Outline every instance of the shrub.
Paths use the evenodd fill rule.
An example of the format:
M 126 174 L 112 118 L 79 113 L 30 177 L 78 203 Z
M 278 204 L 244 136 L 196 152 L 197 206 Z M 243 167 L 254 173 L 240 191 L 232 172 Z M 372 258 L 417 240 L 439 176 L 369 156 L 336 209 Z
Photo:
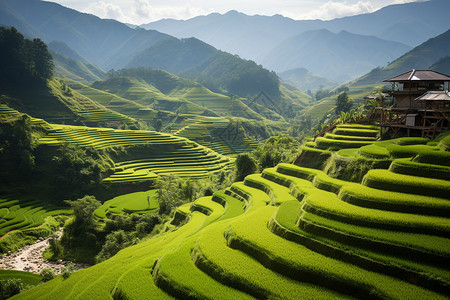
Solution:
M 42 282 L 46 282 L 52 280 L 55 276 L 55 274 L 53 270 L 46 268 L 41 271 L 40 274 L 42 277 Z
M 235 181 L 242 181 L 247 175 L 255 173 L 257 170 L 257 166 L 255 162 L 250 156 L 249 154 L 243 153 L 245 154 L 240 154 L 236 159 L 236 172 Z
M 70 277 L 70 276 L 74 271 L 74 266 L 76 266 L 72 263 L 70 263 L 62 269 L 61 274 L 64 279 L 66 279 Z
M 18 294 L 24 289 L 23 284 L 21 279 L 14 278 L 16 279 L 1 280 L 0 283 L 0 293 L 1 299 L 6 299 Z
M 131 245 L 137 244 L 139 240 L 132 235 L 122 230 L 118 230 L 111 233 L 106 236 L 106 241 L 102 248 L 100 252 L 96 257 L 96 262 L 99 263 L 113 256 L 122 249 Z

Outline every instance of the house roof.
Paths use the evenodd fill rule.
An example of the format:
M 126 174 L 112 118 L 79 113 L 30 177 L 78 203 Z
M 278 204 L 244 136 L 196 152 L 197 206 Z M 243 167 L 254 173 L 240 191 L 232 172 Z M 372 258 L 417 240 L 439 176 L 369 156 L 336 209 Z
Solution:
M 430 70 L 418 70 L 414 69 L 412 70 L 394 77 L 389 79 L 384 80 L 384 82 L 392 82 L 411 81 L 415 80 L 420 81 L 450 81 L 450 77 L 446 75 Z
M 450 93 L 447 91 L 428 91 L 428 92 L 419 97 L 418 97 L 414 100 L 420 102 L 431 101 L 450 101 Z

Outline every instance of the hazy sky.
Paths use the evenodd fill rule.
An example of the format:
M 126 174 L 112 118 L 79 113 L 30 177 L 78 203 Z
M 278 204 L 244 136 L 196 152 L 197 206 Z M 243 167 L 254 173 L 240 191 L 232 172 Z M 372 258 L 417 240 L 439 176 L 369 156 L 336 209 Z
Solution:
M 269 15 L 280 14 L 295 19 L 321 19 L 325 20 L 363 13 L 369 13 L 391 4 L 413 2 L 418 0 L 244 0 L 149 0 L 47 0 L 84 12 L 93 14 L 103 18 L 116 19 L 120 21 L 139 25 L 165 18 L 186 19 L 215 12 L 224 13 L 230 10 L 236 10 L 251 15 Z

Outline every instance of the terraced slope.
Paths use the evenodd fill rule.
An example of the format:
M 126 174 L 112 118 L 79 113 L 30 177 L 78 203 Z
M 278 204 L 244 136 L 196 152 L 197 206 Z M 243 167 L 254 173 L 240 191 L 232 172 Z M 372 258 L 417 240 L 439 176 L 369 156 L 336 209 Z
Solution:
M 157 190 L 150 190 L 150 191 L 130 193 L 124 195 L 118 196 L 110 200 L 106 201 L 98 208 L 94 211 L 94 215 L 99 218 L 106 218 L 106 215 L 110 213 L 116 214 L 131 213 L 143 213 L 154 212 L 159 206 L 156 196 Z
M 207 118 L 185 126 L 173 134 L 184 137 L 197 142 L 200 144 L 210 148 L 219 153 L 230 156 L 235 156 L 240 153 L 249 152 L 255 149 L 258 145 L 257 141 L 246 138 L 241 135 L 236 133 L 230 125 L 230 121 L 224 118 L 220 119 L 216 118 Z
M 107 182 L 130 182 L 151 180 L 160 175 L 172 174 L 183 177 L 202 178 L 228 168 L 233 163 L 230 159 L 194 142 L 187 139 L 152 131 L 143 131 L 121 130 L 62 125 L 52 125 L 52 130 L 44 137 L 39 140 L 40 144 L 59 145 L 63 143 L 69 143 L 87 147 L 93 147 L 97 149 L 107 149 L 115 147 L 125 147 L 128 154 L 120 155 L 115 158 L 115 173 L 106 179 Z
M 48 217 L 71 214 L 73 210 L 52 205 L 43 203 L 40 199 L 27 198 L 11 194 L 7 195 L 4 194 L 0 196 L 0 253 L 17 250 L 17 248 L 33 242 L 41 236 L 47 236 L 59 228 L 59 223 L 52 219 L 46 219 Z
M 379 127 L 370 125 L 346 124 L 341 124 L 336 126 L 332 133 L 327 133 L 322 137 L 317 137 L 315 141 L 315 146 L 320 149 L 326 150 L 331 148 L 334 150 L 338 149 L 353 148 L 357 148 L 374 143 L 379 132 Z
M 187 218 L 188 222 L 178 230 L 156 237 L 124 250 L 105 262 L 75 273 L 66 280 L 59 278 L 20 294 L 17 298 L 29 299 L 54 298 L 62 299 L 83 298 L 131 298 L 148 297 L 153 299 L 176 298 L 212 298 L 227 299 L 244 298 L 317 299 L 344 298 L 403 299 L 447 299 L 450 292 L 450 205 L 450 181 L 440 178 L 397 173 L 393 170 L 371 170 L 361 184 L 331 178 L 322 171 L 290 164 L 280 165 L 246 177 L 244 182 L 236 182 L 227 190 L 215 193 L 212 197 L 204 197 L 178 208 L 177 218 Z M 442 167 L 446 170 L 445 165 L 437 164 L 434 168 Z
M 242 117 L 254 119 L 263 119 L 263 117 L 244 104 L 241 100 L 232 98 L 221 94 L 215 93 L 203 86 L 195 82 L 180 78 L 160 70 L 152 70 L 148 72 L 161 72 L 166 74 L 163 76 L 174 77 L 168 80 L 151 80 L 139 78 L 139 76 L 133 75 L 130 77 L 116 77 L 103 81 L 96 82 L 90 87 L 103 91 L 114 94 L 122 98 L 134 101 L 138 104 L 157 110 L 175 112 L 181 114 L 189 114 L 209 116 L 214 116 L 225 115 L 237 117 Z M 81 85 L 71 84 L 75 87 L 81 87 Z M 127 70 L 122 70 L 121 72 L 127 72 Z
M 345 156 L 349 152 L 353 155 L 357 149 L 363 146 L 372 144 L 376 142 L 377 137 L 379 130 L 379 126 L 373 125 L 347 124 L 340 124 L 335 127 L 331 133 L 327 132 L 324 136 L 320 136 L 313 140 L 307 141 L 302 147 L 301 156 L 297 159 L 297 163 L 301 163 L 305 166 L 318 169 L 322 169 L 327 159 L 331 157 L 331 151 L 337 151 L 341 149 Z
M 0 239 L 5 236 L 8 232 L 19 229 L 21 230 L 38 226 L 44 223 L 45 218 L 48 216 L 52 216 L 62 214 L 71 214 L 71 209 L 63 209 L 50 205 L 42 204 L 42 201 L 35 199 L 26 199 L 11 195 L 4 195 L 0 197 Z

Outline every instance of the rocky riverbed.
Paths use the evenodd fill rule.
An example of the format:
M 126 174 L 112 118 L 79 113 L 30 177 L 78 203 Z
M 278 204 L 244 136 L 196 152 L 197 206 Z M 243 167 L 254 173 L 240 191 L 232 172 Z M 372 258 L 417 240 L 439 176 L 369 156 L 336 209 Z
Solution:
M 56 274 L 60 274 L 63 268 L 71 262 L 57 260 L 59 261 L 50 261 L 42 257 L 42 253 L 49 247 L 49 240 L 51 237 L 47 238 L 41 238 L 34 243 L 18 250 L 18 251 L 0 256 L 0 269 L 25 271 L 35 273 L 40 273 L 44 268 L 52 269 Z M 86 264 L 74 264 L 74 271 L 90 267 Z M 56 233 L 60 237 L 63 231 L 60 231 Z

